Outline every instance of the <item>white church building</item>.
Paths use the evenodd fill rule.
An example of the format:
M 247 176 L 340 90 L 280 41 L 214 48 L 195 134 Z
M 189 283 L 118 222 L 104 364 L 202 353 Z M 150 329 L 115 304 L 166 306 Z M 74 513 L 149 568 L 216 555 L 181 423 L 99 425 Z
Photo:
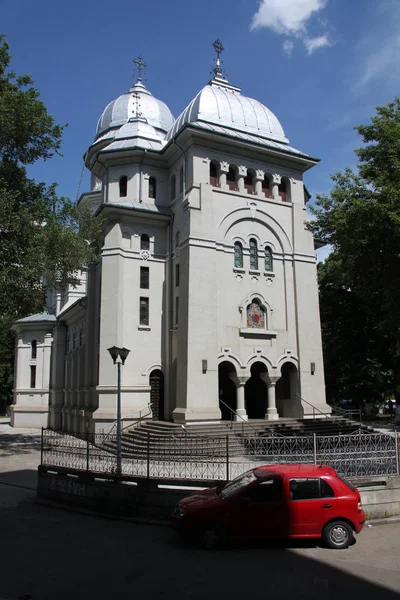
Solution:
M 141 80 L 142 61 L 138 59 L 139 75 L 136 84 L 106 107 L 98 122 L 95 138 L 84 158 L 91 175 L 91 191 L 81 196 L 105 221 L 99 261 L 78 274 L 69 287 L 49 294 L 46 312 L 19 320 L 12 326 L 16 334 L 16 365 L 14 398 L 10 417 L 14 427 L 45 427 L 72 432 L 107 431 L 116 419 L 117 372 L 107 348 L 115 346 L 131 350 L 122 371 L 121 389 L 122 417 L 128 422 L 146 414 L 150 418 L 185 423 L 218 421 L 222 419 L 269 419 L 311 416 L 315 410 L 331 412 L 326 405 L 314 240 L 307 226 L 306 204 L 309 198 L 302 175 L 319 161 L 291 146 L 277 117 L 259 101 L 247 97 L 224 77 L 219 58 L 221 45 L 216 42 L 217 59 L 213 77 L 175 120 L 166 104 L 152 96 Z

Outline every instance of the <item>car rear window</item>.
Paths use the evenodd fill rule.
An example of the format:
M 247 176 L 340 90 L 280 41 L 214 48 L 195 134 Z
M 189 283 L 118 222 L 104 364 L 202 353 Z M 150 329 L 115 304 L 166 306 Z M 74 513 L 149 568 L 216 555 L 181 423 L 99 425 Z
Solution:
M 356 490 L 355 486 L 350 482 L 344 478 L 338 475 L 337 474 L 338 479 L 344 483 L 351 491 L 355 492 Z

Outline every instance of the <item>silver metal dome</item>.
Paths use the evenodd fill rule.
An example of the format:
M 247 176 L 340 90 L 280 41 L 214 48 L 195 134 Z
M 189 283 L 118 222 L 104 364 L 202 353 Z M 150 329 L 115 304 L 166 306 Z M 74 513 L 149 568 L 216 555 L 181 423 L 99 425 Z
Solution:
M 258 101 L 241 95 L 241 89 L 231 85 L 221 77 L 216 77 L 203 88 L 176 120 L 165 139 L 170 140 L 187 124 L 194 124 L 200 127 L 211 124 L 228 129 L 232 135 L 235 131 L 239 133 L 251 134 L 267 140 L 273 140 L 287 145 L 289 141 L 285 136 L 284 131 L 277 117 L 266 107 Z
M 141 81 L 138 81 L 130 90 L 109 104 L 105 109 L 98 122 L 96 133 L 96 139 L 110 129 L 115 129 L 124 125 L 134 118 L 140 118 L 156 129 L 163 139 L 174 122 L 174 118 L 166 104 L 154 97 L 146 88 Z

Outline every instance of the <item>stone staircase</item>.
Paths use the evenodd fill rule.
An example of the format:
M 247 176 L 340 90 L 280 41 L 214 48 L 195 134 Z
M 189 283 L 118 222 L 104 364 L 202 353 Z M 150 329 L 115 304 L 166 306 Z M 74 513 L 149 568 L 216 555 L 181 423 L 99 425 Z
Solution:
M 228 435 L 229 453 L 233 455 L 240 455 L 243 450 L 242 437 L 262 437 L 271 435 L 288 436 L 334 435 L 349 434 L 361 428 L 360 424 L 342 417 L 333 416 L 327 420 L 289 419 L 281 419 L 277 421 L 254 420 L 247 422 L 224 421 L 213 423 L 201 423 L 189 424 L 184 426 L 173 423 L 161 421 L 143 421 L 137 426 L 123 432 L 121 446 L 123 457 L 146 457 L 149 449 L 152 455 L 167 456 L 172 457 L 183 454 L 187 459 L 194 458 L 199 455 L 212 455 L 226 452 L 227 437 Z M 114 453 L 116 449 L 116 438 L 111 438 L 104 443 L 104 449 Z M 369 428 L 361 425 L 365 431 L 374 431 Z

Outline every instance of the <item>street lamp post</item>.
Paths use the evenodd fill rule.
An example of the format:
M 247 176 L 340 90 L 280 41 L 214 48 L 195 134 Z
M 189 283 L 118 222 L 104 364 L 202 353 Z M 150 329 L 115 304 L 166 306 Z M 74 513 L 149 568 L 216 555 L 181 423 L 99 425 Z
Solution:
M 126 359 L 130 352 L 130 350 L 126 348 L 119 348 L 115 346 L 108 349 L 114 364 L 117 364 L 117 458 L 116 473 L 118 477 L 122 474 L 121 457 L 121 436 L 122 432 L 121 421 L 121 364 L 124 365 Z

